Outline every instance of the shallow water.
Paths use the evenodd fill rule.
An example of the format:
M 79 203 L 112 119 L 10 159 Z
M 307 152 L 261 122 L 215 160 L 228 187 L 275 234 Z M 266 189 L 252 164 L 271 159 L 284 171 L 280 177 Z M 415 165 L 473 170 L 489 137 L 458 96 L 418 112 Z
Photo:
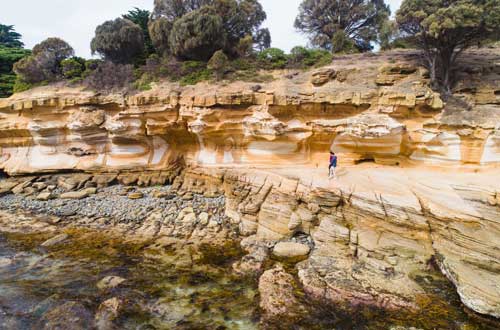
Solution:
M 259 329 L 259 317 L 257 283 L 255 279 L 242 279 L 231 274 L 231 263 L 242 255 L 235 244 L 217 248 L 206 246 L 198 250 L 189 245 L 175 250 L 160 251 L 149 248 L 147 243 L 125 243 L 119 238 L 86 231 L 69 230 L 70 238 L 63 243 L 49 248 L 41 248 L 40 244 L 55 234 L 0 234 L 0 329 L 42 329 L 54 315 L 50 311 L 68 301 L 78 302 L 83 308 L 78 311 L 86 322 L 82 329 L 90 329 L 100 304 L 109 299 L 117 297 L 122 303 L 118 317 L 112 321 L 114 329 Z M 395 326 L 414 326 L 420 329 L 450 329 L 465 330 L 496 329 L 495 325 L 471 317 L 465 312 L 452 288 L 439 278 L 430 278 L 421 278 L 422 284 L 435 293 L 434 298 L 420 301 L 423 310 L 413 314 L 404 312 L 390 313 L 369 309 L 343 312 L 326 305 L 313 305 L 298 291 L 310 309 L 307 316 L 291 325 L 281 321 L 261 328 L 272 329 L 399 329 Z M 96 284 L 105 276 L 118 276 L 127 280 L 116 288 L 100 290 Z M 66 329 L 78 329 L 73 326 Z

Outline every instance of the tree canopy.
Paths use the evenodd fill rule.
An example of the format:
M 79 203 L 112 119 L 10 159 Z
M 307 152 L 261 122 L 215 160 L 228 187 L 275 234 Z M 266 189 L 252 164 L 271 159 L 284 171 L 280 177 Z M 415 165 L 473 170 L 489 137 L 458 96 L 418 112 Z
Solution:
M 253 43 L 257 43 L 259 48 L 264 48 L 270 46 L 270 35 L 268 30 L 259 28 L 266 18 L 266 14 L 258 0 L 156 0 L 153 15 L 153 20 L 148 27 L 156 49 L 163 53 L 168 49 L 175 55 L 181 58 L 208 60 L 216 50 L 223 49 L 226 54 L 236 57 L 240 52 L 241 40 L 251 35 Z M 208 49 L 203 51 L 202 40 L 207 38 Z M 202 51 L 202 54 L 188 53 Z
M 61 74 L 61 62 L 66 59 L 74 55 L 74 51 L 72 47 L 62 39 L 56 38 L 49 38 L 34 46 L 32 51 L 32 55 L 24 58 L 14 64 L 14 72 L 20 77 L 22 81 L 30 84 L 56 80 Z
M 295 21 L 295 27 L 309 36 L 311 43 L 315 46 L 338 51 L 339 47 L 333 44 L 334 37 L 344 43 L 346 38 L 351 41 L 359 51 L 366 51 L 372 49 L 372 42 L 376 41 L 379 28 L 382 22 L 386 20 L 390 13 L 388 6 L 381 0 L 340 0 L 336 1 L 328 0 L 303 0 L 299 8 L 299 13 Z M 351 44 L 347 41 L 346 45 Z
M 117 19 L 105 22 L 96 28 L 95 36 L 91 42 L 91 46 L 92 54 L 98 54 L 107 60 L 117 63 L 125 64 L 134 62 L 144 54 L 145 45 L 143 31 L 140 26 L 127 19 L 117 18 Z
M 500 0 L 405 0 L 398 11 L 396 17 L 399 28 L 410 36 L 412 36 L 424 52 L 426 63 L 431 73 L 431 78 L 435 86 L 443 88 L 445 92 L 450 93 L 454 81 L 453 73 L 458 56 L 466 49 L 488 39 L 498 38 L 498 31 L 500 19 Z
M 24 45 L 21 41 L 21 34 L 18 33 L 14 31 L 14 26 L 10 25 L 6 25 L 0 24 L 0 46 L 9 47 L 20 48 L 24 47 Z
M 121 16 L 122 18 L 127 19 L 136 24 L 141 28 L 143 32 L 143 36 L 145 47 L 146 55 L 150 55 L 150 54 L 154 53 L 154 49 L 152 41 L 150 35 L 148 27 L 151 15 L 151 11 L 145 10 L 135 7 L 132 11 L 131 9 L 127 14 Z
M 185 15 L 174 23 L 170 36 L 170 47 L 173 54 L 179 58 L 195 60 L 208 60 L 216 51 L 225 47 L 226 41 L 223 24 L 221 17 L 217 15 L 214 8 L 207 6 L 191 12 Z

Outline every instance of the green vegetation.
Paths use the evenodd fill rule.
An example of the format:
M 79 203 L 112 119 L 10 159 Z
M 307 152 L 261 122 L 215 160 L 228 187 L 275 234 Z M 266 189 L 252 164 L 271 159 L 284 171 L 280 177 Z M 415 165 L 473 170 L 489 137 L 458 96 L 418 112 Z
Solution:
M 12 90 L 21 91 L 34 86 L 64 79 L 70 82 L 80 82 L 88 88 L 107 91 L 124 89 L 149 90 L 154 82 L 165 79 L 187 85 L 213 79 L 217 80 L 263 82 L 273 80 L 273 75 L 265 70 L 295 69 L 302 70 L 330 64 L 334 59 L 334 54 L 348 54 L 369 51 L 378 43 L 382 49 L 418 47 L 422 50 L 434 87 L 451 94 L 457 57 L 468 47 L 481 44 L 492 44 L 499 39 L 498 26 L 500 19 L 500 0 L 404 0 L 395 20 L 389 20 L 390 10 L 383 0 L 302 0 L 295 23 L 297 29 L 308 35 L 313 48 L 297 46 L 288 54 L 278 48 L 271 48 L 271 36 L 269 30 L 261 27 L 267 16 L 259 0 L 154 0 L 153 13 L 136 7 L 117 19 L 105 22 L 97 27 L 91 46 L 92 53 L 100 55 L 101 60 L 86 60 L 76 57 L 70 45 L 58 38 L 50 38 L 34 47 L 32 54 L 22 49 L 21 36 L 10 26 L 0 24 L 0 96 L 9 96 Z
M 12 69 L 14 64 L 15 63 L 30 54 L 30 51 L 21 48 L 11 47 L 7 47 L 2 44 L 0 46 L 0 98 L 7 97 L 11 95 L 14 89 L 14 85 L 16 80 L 16 76 Z
M 61 62 L 61 67 L 64 78 L 68 79 L 72 79 L 81 78 L 85 69 L 85 59 L 78 57 L 74 57 L 72 58 L 66 59 Z
M 303 0 L 299 8 L 299 14 L 295 21 L 295 27 L 309 36 L 312 44 L 319 47 L 336 52 L 352 52 L 354 47 L 358 51 L 367 51 L 373 49 L 373 43 L 377 41 L 378 32 L 382 23 L 388 19 L 390 12 L 388 7 L 383 0 L 371 0 L 367 1 L 357 0 L 341 0 L 337 1 L 323 0 Z
M 192 60 L 208 60 L 217 50 L 225 47 L 226 41 L 224 35 L 224 31 L 222 19 L 216 13 L 212 7 L 203 7 L 203 8 L 193 11 L 185 15 L 174 23 L 169 39 L 170 43 L 170 47 L 172 54 L 181 59 Z
M 215 52 L 211 59 L 210 60 L 207 65 L 207 68 L 215 73 L 217 80 L 223 79 L 222 78 L 227 69 L 229 59 L 228 58 L 221 49 L 220 51 Z
M 24 45 L 21 41 L 21 35 L 14 30 L 14 26 L 10 25 L 6 25 L 0 24 L 0 45 L 4 47 L 13 48 L 22 48 L 25 46 Z
M 414 40 L 417 46 L 423 50 L 425 60 L 430 72 L 432 82 L 436 88 L 441 88 L 445 93 L 450 94 L 454 81 L 454 72 L 458 56 L 465 50 L 474 45 L 478 45 L 483 41 L 499 40 L 498 26 L 500 19 L 500 0 L 459 0 L 455 1 L 437 0 L 405 0 L 398 11 L 396 17 L 399 28 Z
M 258 0 L 200 0 L 196 1 L 188 0 L 156 0 L 149 30 L 154 44 L 158 52 L 164 54 L 167 49 L 175 56 L 180 59 L 197 60 L 209 60 L 217 50 L 222 50 L 231 57 L 237 57 L 239 47 L 243 39 L 250 37 L 257 48 L 264 48 L 270 46 L 270 35 L 268 30 L 259 27 L 266 18 L 266 14 Z
M 14 64 L 13 70 L 17 74 L 19 82 L 17 85 L 22 86 L 26 86 L 26 84 L 37 84 L 55 81 L 59 79 L 62 75 L 61 62 L 66 59 L 74 55 L 74 51 L 72 47 L 63 40 L 58 38 L 48 38 L 34 47 L 32 51 L 32 55 L 24 58 Z
M 258 54 L 257 58 L 262 65 L 267 69 L 281 69 L 285 68 L 288 62 L 288 58 L 284 51 L 280 49 L 276 48 L 268 48 Z
M 131 10 L 126 14 L 121 17 L 134 23 L 139 26 L 142 30 L 143 34 L 144 46 L 145 50 L 144 55 L 144 59 L 151 55 L 155 53 L 155 50 L 151 38 L 148 27 L 150 19 L 151 13 L 150 11 L 141 9 L 136 7 L 132 10 Z

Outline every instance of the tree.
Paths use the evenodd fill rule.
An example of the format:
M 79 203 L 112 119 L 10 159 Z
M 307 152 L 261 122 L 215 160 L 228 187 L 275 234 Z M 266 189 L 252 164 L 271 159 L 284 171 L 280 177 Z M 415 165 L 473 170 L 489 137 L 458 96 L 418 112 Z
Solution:
M 33 84 L 45 81 L 53 81 L 58 79 L 61 75 L 61 62 L 66 59 L 74 55 L 74 50 L 68 43 L 61 39 L 57 38 L 49 38 L 34 46 L 32 51 L 32 55 L 24 58 L 14 64 L 13 70 L 23 82 Z
M 152 42 L 150 35 L 148 26 L 150 20 L 151 12 L 147 10 L 143 10 L 139 8 L 135 7 L 132 11 L 131 9 L 127 14 L 121 16 L 122 18 L 127 19 L 141 27 L 143 34 L 144 43 L 145 45 L 146 57 L 154 53 L 155 49 Z
M 140 26 L 127 19 L 118 18 L 114 20 L 107 21 L 96 28 L 95 36 L 91 42 L 91 46 L 92 54 L 98 54 L 104 58 L 115 63 L 126 64 L 130 64 L 136 62 L 143 56 L 145 46 L 144 41 L 143 31 Z
M 202 6 L 210 4 L 214 1 L 212 0 L 155 0 L 154 3 L 153 18 L 156 19 L 162 17 L 166 18 L 172 23 L 183 16 L 192 11 L 200 9 Z
M 10 25 L 6 25 L 0 24 L 0 46 L 17 48 L 21 48 L 25 45 L 20 41 L 22 36 L 18 33 L 14 31 L 14 26 Z
M 399 28 L 409 35 L 414 37 L 416 43 L 423 51 L 426 64 L 430 72 L 432 82 L 434 86 L 443 90 L 446 94 L 450 94 L 454 80 L 453 73 L 456 66 L 457 59 L 462 52 L 468 48 L 491 38 L 498 38 L 498 30 L 500 19 L 500 0 L 405 0 L 398 11 L 396 17 Z
M 393 43 L 399 36 L 399 32 L 396 21 L 390 20 L 385 20 L 387 21 L 383 22 L 380 28 L 379 33 L 379 37 L 378 37 L 381 49 L 382 50 L 387 50 L 391 48 Z
M 151 37 L 152 43 L 158 54 L 166 56 L 170 51 L 169 36 L 173 27 L 173 23 L 166 18 L 165 17 L 161 17 L 149 23 L 149 33 Z
M 217 80 L 223 79 L 222 78 L 226 70 L 229 60 L 222 50 L 217 50 L 211 58 L 208 63 L 207 68 L 215 72 L 215 73 Z
M 262 51 L 266 49 L 271 47 L 271 35 L 269 29 L 265 28 L 261 29 L 259 29 L 255 35 L 254 40 L 255 46 L 258 51 Z
M 55 61 L 55 65 L 59 65 L 61 61 L 74 55 L 74 49 L 65 41 L 59 38 L 53 37 L 54 38 L 49 38 L 34 46 L 32 52 L 34 56 L 49 56 Z
M 206 60 L 210 59 L 214 52 L 225 47 L 226 43 L 226 35 L 224 31 L 223 23 L 221 17 L 217 15 L 213 7 L 207 6 L 191 12 L 178 19 L 174 24 L 171 32 L 169 38 L 172 54 L 182 59 L 199 60 Z
M 263 48 L 270 43 L 270 36 L 267 30 L 259 30 L 260 25 L 266 19 L 266 15 L 261 4 L 256 0 L 156 0 L 153 15 L 153 23 L 150 23 L 150 33 L 156 48 L 166 50 L 165 42 L 169 44 L 168 48 L 173 49 L 178 48 L 178 41 L 171 39 L 172 32 L 167 39 L 165 31 L 174 28 L 177 23 L 177 30 L 181 21 L 185 24 L 187 20 L 193 21 L 195 16 L 202 14 L 205 18 L 209 17 L 205 14 L 209 11 L 211 16 L 217 16 L 220 20 L 222 24 L 222 28 L 218 38 L 217 47 L 223 42 L 225 47 L 223 49 L 226 54 L 236 57 L 241 50 L 241 40 L 250 36 L 255 40 L 262 44 L 258 47 Z M 202 57 L 195 54 L 187 56 L 184 52 L 181 57 L 184 58 L 209 59 L 213 54 L 213 52 L 207 56 L 204 53 Z M 189 34 L 199 40 L 201 36 L 195 36 L 195 32 L 193 29 Z M 202 27 L 196 29 L 206 35 Z M 211 47 L 209 48 L 214 51 L 221 48 Z M 176 46 L 171 44 L 176 42 Z M 168 23 L 173 25 L 171 28 Z M 190 27 L 194 27 L 192 23 Z
M 8 47 L 0 46 L 0 98 L 9 97 L 12 93 L 16 78 L 13 68 L 14 63 L 29 55 L 31 51 L 20 48 Z
M 343 35 L 353 43 L 359 51 L 365 51 L 373 49 L 371 43 L 376 41 L 377 33 L 380 25 L 390 14 L 389 7 L 381 0 L 303 0 L 299 8 L 299 14 L 294 22 L 297 29 L 310 36 L 311 43 L 315 46 L 321 47 L 330 50 L 340 48 L 333 45 L 333 38 L 340 31 L 343 31 Z

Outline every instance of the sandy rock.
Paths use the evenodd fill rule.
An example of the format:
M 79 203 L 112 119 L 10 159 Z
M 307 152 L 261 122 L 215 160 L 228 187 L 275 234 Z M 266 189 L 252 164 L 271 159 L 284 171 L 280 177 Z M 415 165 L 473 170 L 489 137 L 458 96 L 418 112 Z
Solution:
M 95 188 L 88 188 L 78 191 L 69 191 L 71 192 L 62 193 L 59 197 L 59 198 L 64 199 L 81 199 L 89 197 L 89 196 L 97 193 L 97 189 Z
M 325 84 L 334 79 L 335 79 L 337 73 L 335 69 L 329 68 L 325 68 L 327 69 L 322 69 L 317 71 L 313 73 L 311 79 L 311 83 L 315 86 L 321 86 Z
M 36 197 L 36 199 L 42 201 L 46 201 L 50 199 L 52 195 L 52 193 L 50 192 L 43 192 L 39 194 Z
M 127 280 L 118 276 L 106 276 L 96 284 L 99 290 L 103 290 L 112 289 L 119 286 L 120 285 L 126 281 Z
M 198 217 L 198 219 L 201 225 L 207 225 L 209 222 L 209 214 L 205 212 L 202 212 Z
M 69 235 L 62 233 L 64 234 L 60 234 L 50 239 L 49 239 L 41 244 L 42 247 L 50 247 L 59 244 L 63 242 L 69 238 Z
M 128 193 L 128 198 L 133 200 L 136 199 L 142 199 L 144 196 L 145 195 L 141 192 L 134 192 L 129 194 Z
M 276 244 L 273 250 L 273 256 L 274 256 L 280 259 L 284 259 L 290 261 L 299 261 L 305 259 L 308 255 L 310 251 L 310 247 L 304 244 L 292 242 L 280 242 Z

